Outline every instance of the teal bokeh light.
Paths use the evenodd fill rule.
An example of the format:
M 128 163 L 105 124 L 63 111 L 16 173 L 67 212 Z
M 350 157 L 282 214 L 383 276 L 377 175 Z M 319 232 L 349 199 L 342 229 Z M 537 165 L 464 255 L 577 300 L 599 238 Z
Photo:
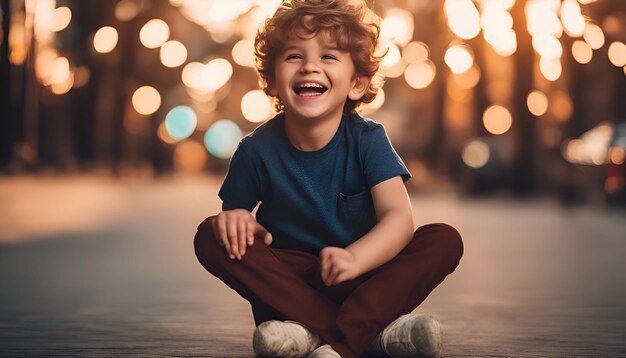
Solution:
M 180 140 L 189 137 L 195 130 L 197 123 L 197 118 L 195 112 L 190 107 L 181 105 L 170 110 L 166 116 L 165 122 L 165 126 L 168 133 L 173 139 Z
M 237 124 L 230 120 L 226 119 L 222 119 L 215 122 L 207 131 L 204 138 L 204 143 L 209 152 L 214 156 L 219 158 L 226 159 L 231 157 L 243 135 L 242 131 Z

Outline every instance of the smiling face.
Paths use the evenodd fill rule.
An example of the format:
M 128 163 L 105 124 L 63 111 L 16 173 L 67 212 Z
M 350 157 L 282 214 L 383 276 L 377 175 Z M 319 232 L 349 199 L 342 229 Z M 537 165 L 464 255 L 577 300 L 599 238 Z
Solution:
M 350 53 L 336 48 L 336 44 L 327 36 L 322 33 L 318 33 L 313 36 L 294 37 L 287 41 L 281 54 L 276 58 L 275 67 L 275 78 L 271 86 L 270 94 L 279 97 L 285 108 L 285 115 L 289 118 L 308 120 L 318 120 L 337 119 L 341 117 L 346 99 L 357 100 L 362 97 L 368 88 L 369 82 L 365 77 L 357 75 Z

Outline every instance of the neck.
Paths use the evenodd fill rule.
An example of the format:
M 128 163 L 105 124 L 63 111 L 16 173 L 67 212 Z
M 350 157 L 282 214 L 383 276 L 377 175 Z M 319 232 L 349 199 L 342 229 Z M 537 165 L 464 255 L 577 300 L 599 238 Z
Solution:
M 298 120 L 285 111 L 285 131 L 288 138 L 293 145 L 300 150 L 305 151 L 315 151 L 323 148 L 331 141 L 338 129 L 342 119 L 342 115 L 336 116 L 323 121 Z

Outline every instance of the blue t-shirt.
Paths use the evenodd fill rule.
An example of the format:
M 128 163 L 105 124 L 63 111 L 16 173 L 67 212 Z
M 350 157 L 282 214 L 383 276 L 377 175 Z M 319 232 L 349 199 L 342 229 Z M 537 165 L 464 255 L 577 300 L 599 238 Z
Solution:
M 382 125 L 357 114 L 344 115 L 336 134 L 326 146 L 316 151 L 302 151 L 293 146 L 286 135 L 284 115 L 280 114 L 273 119 L 262 125 L 242 140 L 233 156 L 219 194 L 226 206 L 233 209 L 242 208 L 251 211 L 260 202 L 256 218 L 273 236 L 271 247 L 303 250 L 316 254 L 326 246 L 346 247 L 367 233 L 377 222 L 370 190 L 374 186 L 388 179 L 399 176 L 406 182 L 410 177 L 410 173 L 391 145 Z

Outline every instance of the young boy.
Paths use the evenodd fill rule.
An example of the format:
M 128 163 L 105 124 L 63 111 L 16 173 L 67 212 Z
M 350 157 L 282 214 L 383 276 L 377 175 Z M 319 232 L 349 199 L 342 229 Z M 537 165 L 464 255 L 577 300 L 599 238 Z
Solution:
M 382 125 L 359 116 L 355 111 L 359 104 L 373 101 L 378 88 L 373 79 L 380 61 L 374 54 L 379 32 L 378 18 L 359 0 L 286 0 L 256 36 L 257 67 L 266 93 L 277 99 L 281 113 L 244 138 L 233 156 L 219 195 L 223 202 L 223 211 L 200 224 L 195 239 L 196 255 L 203 266 L 250 302 L 257 327 L 253 339 L 253 348 L 259 356 L 294 357 L 357 357 L 367 353 L 396 356 L 437 356 L 441 347 L 440 325 L 431 316 L 410 314 L 447 275 L 455 270 L 462 255 L 463 245 L 456 230 L 445 224 L 425 225 L 414 231 L 410 201 L 404 185 L 411 175 L 390 144 Z M 260 203 L 256 217 L 250 213 Z

